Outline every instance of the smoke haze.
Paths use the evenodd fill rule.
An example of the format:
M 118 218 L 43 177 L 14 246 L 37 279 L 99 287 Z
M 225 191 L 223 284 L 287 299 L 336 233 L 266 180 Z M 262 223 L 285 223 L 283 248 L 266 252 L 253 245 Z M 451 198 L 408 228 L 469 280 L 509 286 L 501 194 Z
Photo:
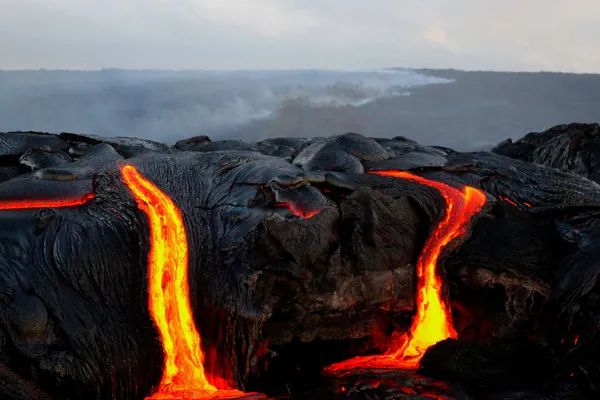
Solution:
M 553 125 L 571 122 L 592 122 L 600 120 L 600 75 L 541 73 L 466 72 L 451 70 L 422 70 L 389 69 L 364 71 L 303 70 L 269 71 L 151 71 L 120 70 L 82 71 L 0 71 L 0 131 L 28 130 L 58 132 L 68 131 L 109 136 L 136 136 L 170 143 L 195 135 L 207 135 L 214 139 L 260 140 L 268 137 L 293 136 L 309 137 L 334 135 L 352 131 L 371 136 L 386 137 L 405 136 L 426 144 L 435 144 L 466 150 L 486 148 L 508 137 L 519 137 L 530 131 L 545 129 Z
M 114 136 L 135 136 L 171 142 L 194 134 L 206 134 L 216 138 L 251 121 L 272 117 L 285 104 L 300 103 L 312 107 L 358 107 L 380 98 L 407 95 L 410 88 L 430 84 L 448 83 L 448 79 L 433 77 L 407 70 L 391 70 L 356 72 L 318 71 L 262 71 L 206 72 L 143 71 L 106 70 L 94 72 L 70 71 L 22 71 L 0 72 L 0 130 L 72 131 Z

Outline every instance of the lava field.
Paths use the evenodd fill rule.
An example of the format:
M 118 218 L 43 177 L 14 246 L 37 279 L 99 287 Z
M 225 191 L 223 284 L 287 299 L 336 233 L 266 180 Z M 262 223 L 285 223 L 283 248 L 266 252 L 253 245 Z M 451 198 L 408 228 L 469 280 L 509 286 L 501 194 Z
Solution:
M 71 133 L 8 132 L 0 134 L 0 400 L 268 399 L 462 400 L 475 399 L 599 399 L 600 395 L 600 126 L 571 123 L 500 144 L 490 151 L 461 153 L 448 148 L 422 145 L 405 138 L 370 138 L 352 133 L 324 138 L 273 138 L 254 143 L 194 137 L 169 145 L 137 138 L 113 138 Z

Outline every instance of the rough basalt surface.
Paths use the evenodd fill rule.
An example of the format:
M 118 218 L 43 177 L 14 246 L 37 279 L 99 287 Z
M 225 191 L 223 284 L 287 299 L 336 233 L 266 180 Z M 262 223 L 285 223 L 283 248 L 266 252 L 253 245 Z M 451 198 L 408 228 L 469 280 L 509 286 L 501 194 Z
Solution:
M 143 399 L 160 380 L 162 353 L 147 307 L 148 225 L 118 174 L 119 165 L 129 162 L 170 196 L 181 209 L 188 234 L 192 305 L 205 348 L 207 369 L 220 374 L 242 388 L 297 399 L 567 399 L 600 397 L 600 205 L 598 125 L 569 125 L 500 145 L 492 152 L 462 153 L 444 148 L 424 146 L 404 138 L 374 139 L 355 134 L 309 139 L 270 139 L 256 143 L 191 138 L 171 146 L 140 139 L 103 137 L 66 133 L 58 135 L 26 132 L 0 134 L 0 200 L 79 197 L 94 191 L 95 199 L 78 207 L 0 211 L 0 399 Z M 391 331 L 408 329 L 415 305 L 415 264 L 427 236 L 445 210 L 440 193 L 415 183 L 371 175 L 368 170 L 403 169 L 456 186 L 471 185 L 487 192 L 489 202 L 471 224 L 471 231 L 444 251 L 440 266 L 460 339 L 443 342 L 430 349 L 419 372 L 359 371 L 351 377 L 322 378 L 321 367 L 352 356 L 381 351 Z
M 509 139 L 495 147 L 492 151 L 513 158 L 536 163 L 571 172 L 586 177 L 600 183 L 600 124 L 579 124 L 575 123 L 567 125 L 560 125 L 543 132 L 533 132 L 514 142 Z

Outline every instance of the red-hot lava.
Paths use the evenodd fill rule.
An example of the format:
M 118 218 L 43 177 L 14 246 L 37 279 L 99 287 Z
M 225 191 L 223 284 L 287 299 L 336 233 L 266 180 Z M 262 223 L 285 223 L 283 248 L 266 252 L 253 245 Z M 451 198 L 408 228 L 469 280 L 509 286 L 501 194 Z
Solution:
M 16 210 L 25 209 L 48 208 L 57 208 L 72 207 L 82 205 L 95 198 L 93 193 L 88 193 L 81 197 L 73 198 L 42 199 L 32 199 L 10 200 L 0 200 L 0 210 Z
M 501 195 L 498 196 L 498 197 L 505 202 L 515 207 L 519 207 L 519 204 L 515 201 L 508 197 Z M 524 201 L 523 200 L 522 205 L 528 208 L 532 208 L 533 206 L 532 204 L 526 201 Z
M 164 354 L 163 374 L 158 389 L 147 399 L 176 399 L 181 400 L 204 399 L 226 399 L 245 397 L 245 393 L 228 387 L 223 378 L 210 382 L 204 370 L 204 357 L 199 333 L 194 322 L 190 301 L 188 281 L 188 247 L 186 231 L 180 210 L 172 200 L 154 184 L 140 174 L 136 168 L 130 165 L 125 165 L 120 170 L 122 179 L 133 195 L 140 210 L 147 214 L 150 230 L 150 247 L 148 259 L 149 303 L 150 313 L 159 332 Z
M 417 262 L 417 276 L 416 313 L 408 333 L 402 335 L 400 340 L 392 341 L 383 355 L 357 357 L 326 367 L 326 373 L 341 373 L 357 368 L 385 368 L 412 369 L 418 367 L 419 362 L 427 348 L 445 339 L 458 336 L 453 326 L 450 308 L 442 296 L 443 283 L 437 272 L 437 263 L 441 252 L 448 243 L 464 234 L 471 218 L 479 212 L 486 202 L 486 197 L 483 192 L 467 185 L 461 190 L 440 182 L 430 180 L 404 171 L 392 170 L 370 172 L 382 176 L 408 180 L 437 189 L 443 197 L 446 205 L 444 215 L 427 240 Z
M 499 194 L 499 198 L 505 202 L 515 207 L 518 207 L 518 204 L 513 200 L 508 197 L 500 195 Z

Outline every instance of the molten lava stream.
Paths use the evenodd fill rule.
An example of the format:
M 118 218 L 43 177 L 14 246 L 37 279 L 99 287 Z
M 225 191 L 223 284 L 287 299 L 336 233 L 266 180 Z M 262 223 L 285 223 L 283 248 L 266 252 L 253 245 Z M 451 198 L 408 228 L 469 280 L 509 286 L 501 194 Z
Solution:
M 357 357 L 328 366 L 324 372 L 333 374 L 342 373 L 356 368 L 387 369 L 413 369 L 418 367 L 420 359 L 429 347 L 447 338 L 455 338 L 457 334 L 453 326 L 450 308 L 442 296 L 442 280 L 437 274 L 437 263 L 441 252 L 448 243 L 464 234 L 472 217 L 480 211 L 486 202 L 486 197 L 483 192 L 467 185 L 461 190 L 440 182 L 430 180 L 405 171 L 393 170 L 370 172 L 382 176 L 408 180 L 437 189 L 443 197 L 446 204 L 444 216 L 434 229 L 426 242 L 417 262 L 417 276 L 416 313 L 408 333 L 402 335 L 400 340 L 391 342 L 383 355 Z
M 32 199 L 10 200 L 0 200 L 0 210 L 18 210 L 44 208 L 59 208 L 72 207 L 84 204 L 95 198 L 93 193 L 88 193 L 81 197 L 73 198 L 43 199 Z
M 122 179 L 135 198 L 139 209 L 145 213 L 148 219 L 150 231 L 150 247 L 148 259 L 149 307 L 151 315 L 160 335 L 164 356 L 163 374 L 158 389 L 148 399 L 192 400 L 197 399 L 230 399 L 250 396 L 254 398 L 258 395 L 251 393 L 247 394 L 235 389 L 231 389 L 224 384 L 218 386 L 210 382 L 206 376 L 203 364 L 204 360 L 199 333 L 194 323 L 190 302 L 188 280 L 188 248 L 186 232 L 181 212 L 173 201 L 155 185 L 140 174 L 136 168 L 130 165 L 125 165 L 120 170 Z M 226 382 L 223 378 L 218 382 Z

